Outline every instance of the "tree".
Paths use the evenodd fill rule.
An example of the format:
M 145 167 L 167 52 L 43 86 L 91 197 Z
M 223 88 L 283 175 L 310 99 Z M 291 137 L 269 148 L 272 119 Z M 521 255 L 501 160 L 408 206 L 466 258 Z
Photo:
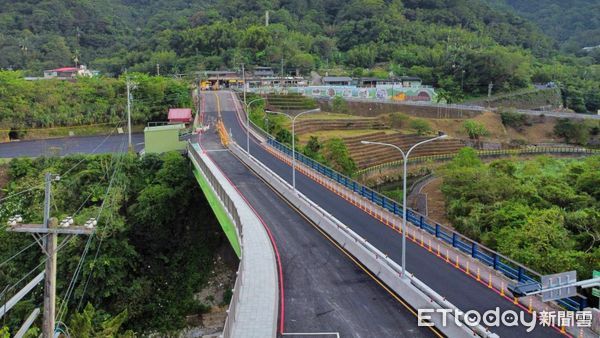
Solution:
M 565 271 L 574 269 L 582 271 L 583 253 L 575 250 L 573 241 L 569 239 L 568 231 L 563 227 L 564 221 L 564 216 L 558 208 L 535 212 L 527 218 L 527 224 L 519 228 L 505 227 L 498 232 L 497 237 L 498 249 L 514 259 L 538 271 L 547 273 Z
M 316 156 L 319 152 L 321 150 L 322 146 L 317 137 L 313 136 L 310 136 L 308 141 L 304 149 L 304 154 L 312 158 Z
M 375 52 L 374 48 L 370 48 L 366 45 L 362 45 L 353 48 L 347 52 L 347 64 L 353 67 L 368 68 L 372 67 L 375 62 Z
M 520 113 L 513 109 L 511 110 L 500 111 L 502 112 L 500 114 L 503 125 L 514 128 L 517 130 L 522 130 L 524 126 L 530 124 L 528 120 L 527 115 Z
M 347 113 L 348 109 L 348 104 L 343 98 L 339 96 L 335 96 L 333 100 L 332 101 L 332 111 L 335 113 Z
M 425 135 L 430 133 L 431 131 L 431 127 L 428 121 L 418 118 L 410 121 L 410 127 L 416 131 L 418 135 Z
M 125 337 L 123 338 L 129 337 L 133 338 L 134 336 L 133 332 L 127 331 L 126 333 L 120 334 L 121 327 L 127 318 L 127 310 L 125 310 L 116 316 L 111 318 L 98 313 L 89 302 L 81 313 L 74 314 L 71 320 L 69 328 L 71 332 L 76 333 L 78 337 L 85 338 L 116 337 L 114 336 Z M 99 324 L 98 321 L 102 321 Z
M 470 139 L 479 140 L 481 136 L 482 137 L 488 136 L 489 132 L 483 124 L 479 122 L 472 120 L 466 120 L 463 124 L 463 128 L 466 133 L 469 137 Z
M 573 143 L 581 145 L 585 145 L 588 143 L 590 135 L 590 131 L 588 127 L 585 123 L 580 121 L 578 122 L 573 121 L 570 119 L 559 119 L 557 123 L 554 128 L 554 133 L 556 136 L 563 137 L 567 143 Z
M 356 165 L 354 161 L 351 157 L 345 144 L 343 140 L 338 138 L 334 138 L 329 140 L 325 143 L 323 151 L 323 155 L 326 161 L 331 164 L 332 168 L 343 173 L 343 174 L 351 176 L 356 170 Z

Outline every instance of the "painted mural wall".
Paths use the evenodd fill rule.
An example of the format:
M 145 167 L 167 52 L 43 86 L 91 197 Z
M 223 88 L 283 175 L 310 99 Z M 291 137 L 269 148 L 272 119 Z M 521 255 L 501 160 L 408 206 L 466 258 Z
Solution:
M 298 93 L 317 98 L 332 98 L 336 96 L 347 98 L 355 98 L 379 100 L 410 101 L 435 102 L 436 96 L 434 88 L 428 87 L 395 87 L 389 86 L 373 88 L 365 88 L 353 86 L 308 86 L 306 87 L 291 87 L 285 88 L 288 93 Z M 281 88 L 257 88 L 250 91 L 263 92 L 278 92 L 282 90 Z

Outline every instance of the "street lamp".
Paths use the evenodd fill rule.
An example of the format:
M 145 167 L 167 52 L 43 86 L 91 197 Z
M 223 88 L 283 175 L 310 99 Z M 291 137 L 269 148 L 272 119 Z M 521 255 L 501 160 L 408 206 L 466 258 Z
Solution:
M 246 112 L 247 118 L 246 125 L 247 141 L 247 145 L 246 149 L 248 154 L 249 154 L 249 143 L 250 145 L 249 138 L 249 122 L 250 116 L 249 118 L 250 110 L 249 108 L 252 103 L 257 102 L 262 100 L 263 101 L 267 99 L 263 98 L 258 98 L 253 100 L 252 100 L 246 104 Z
M 377 142 L 367 141 L 361 141 L 361 144 L 366 144 L 379 145 L 384 146 L 391 147 L 397 150 L 402 154 L 403 160 L 403 203 L 402 238 L 402 252 L 401 265 L 402 269 L 401 274 L 401 278 L 404 278 L 405 274 L 406 260 L 406 230 L 407 208 L 407 165 L 408 157 L 413 149 L 423 144 L 431 142 L 437 140 L 447 138 L 447 135 L 440 132 L 438 136 L 434 138 L 428 139 L 417 143 L 410 148 L 406 153 L 399 147 L 393 144 Z
M 317 109 L 313 109 L 306 111 L 301 112 L 293 117 L 287 114 L 281 112 L 269 111 L 265 111 L 268 113 L 277 114 L 285 116 L 289 118 L 292 122 L 292 185 L 295 191 L 296 188 L 295 183 L 295 161 L 296 163 L 295 154 L 295 123 L 296 119 L 302 115 L 310 113 L 321 112 L 320 108 L 315 108 Z

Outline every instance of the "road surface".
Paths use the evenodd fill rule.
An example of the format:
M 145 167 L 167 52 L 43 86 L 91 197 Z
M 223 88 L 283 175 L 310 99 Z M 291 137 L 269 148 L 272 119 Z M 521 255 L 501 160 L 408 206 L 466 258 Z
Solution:
M 309 221 L 305 219 L 230 153 L 223 151 L 213 128 L 202 136 L 201 145 L 213 160 L 249 202 L 271 230 L 280 255 L 282 268 L 284 296 L 284 332 L 288 334 L 293 333 L 312 333 L 323 332 L 338 333 L 342 337 L 434 337 L 439 336 L 433 331 L 424 327 L 418 327 L 416 316 L 392 294 L 387 291 L 359 264 L 337 247 Z M 206 120 L 215 120 L 217 109 L 214 94 L 206 94 L 207 101 Z M 321 337 L 334 337 L 334 335 L 324 335 Z
M 499 307 L 501 311 L 512 310 L 520 314 L 523 310 L 467 275 L 411 241 L 407 241 L 407 270 L 463 311 L 475 310 L 481 313 Z M 298 172 L 296 178 L 296 186 L 302 193 L 325 209 L 354 231 L 397 262 L 401 260 L 401 246 L 400 235 L 395 231 L 311 179 Z M 246 134 L 235 111 L 232 95 L 226 92 L 218 92 L 223 119 L 227 129 L 231 131 L 237 143 L 246 146 Z M 287 181 L 291 183 L 291 170 L 290 166 L 276 158 L 264 149 L 257 140 L 251 139 L 250 153 Z M 491 330 L 503 337 L 538 337 L 542 338 L 563 337 L 561 333 L 553 328 L 539 326 L 529 334 L 524 326 L 502 326 Z M 207 111 L 214 109 L 215 102 L 210 96 L 216 94 L 205 94 Z
M 39 140 L 15 141 L 7 143 L 0 143 L 0 158 L 30 157 L 49 156 L 61 156 L 79 153 L 110 153 L 122 151 L 124 143 L 124 149 L 127 150 L 127 134 L 117 134 L 108 136 L 94 136 L 76 137 L 58 138 Z M 136 134 L 132 134 L 132 141 L 136 151 L 143 149 L 144 135 L 140 133 Z

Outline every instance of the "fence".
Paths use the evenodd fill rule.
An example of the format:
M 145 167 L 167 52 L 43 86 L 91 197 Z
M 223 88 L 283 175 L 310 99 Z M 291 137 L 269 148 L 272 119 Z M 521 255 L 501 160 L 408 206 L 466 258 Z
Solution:
M 221 186 L 221 184 L 204 162 L 200 157 L 196 150 L 188 143 L 188 152 L 193 158 L 206 178 L 211 187 L 225 207 L 225 208 L 231 217 L 236 228 L 241 250 L 243 252 L 242 244 L 243 244 L 242 238 L 243 234 L 241 227 L 241 223 L 239 215 L 235 206 L 232 200 Z M 223 337 L 231 337 L 235 321 L 236 309 L 239 302 L 240 294 L 240 282 L 244 277 L 244 270 L 245 261 L 244 256 L 242 253 L 237 273 L 237 277 L 232 292 L 232 297 L 228 311 L 228 315 L 224 326 L 223 333 Z
M 600 154 L 600 149 L 593 149 L 573 147 L 528 147 L 530 148 L 516 149 L 484 150 L 477 151 L 477 154 L 481 157 L 517 156 L 541 154 L 555 154 L 574 155 L 578 154 L 587 155 L 593 155 Z M 410 159 L 410 164 L 422 163 L 429 161 L 443 161 L 450 160 L 456 156 L 455 152 L 446 154 L 440 154 L 415 157 Z M 398 168 L 402 167 L 403 163 L 403 160 L 398 160 L 377 165 L 357 171 L 357 175 L 360 175 L 383 169 Z
M 541 282 L 541 274 L 526 267 L 513 260 L 468 238 L 463 235 L 432 221 L 418 212 L 407 209 L 407 221 L 457 249 L 502 273 L 511 279 L 521 282 Z M 388 198 L 344 175 L 339 173 L 334 170 L 315 161 L 300 153 L 296 152 L 296 160 L 332 180 L 396 215 L 402 217 L 402 206 Z M 587 299 L 579 296 L 558 300 L 558 304 L 569 310 L 581 310 L 587 306 Z M 269 137 L 267 143 L 275 149 L 291 157 L 292 149 Z

